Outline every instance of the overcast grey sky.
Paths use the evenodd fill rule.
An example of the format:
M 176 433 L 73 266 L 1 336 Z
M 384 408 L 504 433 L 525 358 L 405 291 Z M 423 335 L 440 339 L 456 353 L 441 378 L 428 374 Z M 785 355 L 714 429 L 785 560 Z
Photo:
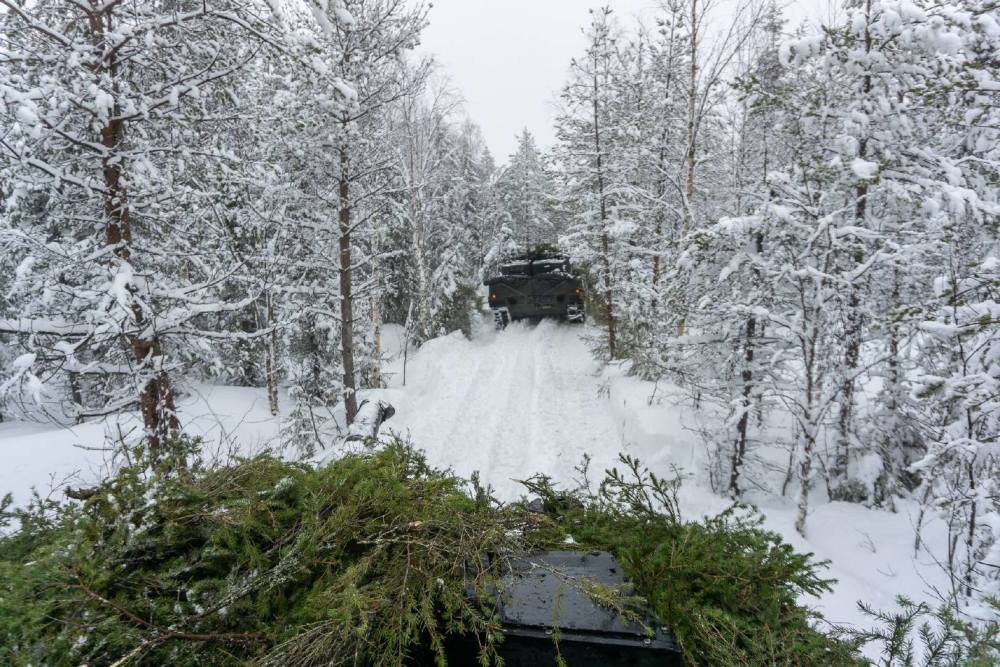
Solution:
M 624 22 L 637 13 L 648 13 L 656 0 L 470 0 L 433 0 L 429 26 L 424 34 L 422 50 L 435 54 L 456 90 L 464 97 L 469 117 L 482 128 L 486 141 L 498 162 L 504 162 L 515 147 L 515 136 L 524 126 L 533 132 L 543 146 L 549 146 L 553 137 L 553 103 L 557 91 L 565 79 L 569 60 L 585 48 L 581 30 L 588 20 L 588 7 L 610 5 Z M 817 16 L 827 6 L 828 0 L 800 0 L 787 3 L 786 15 L 794 23 Z M 720 11 L 720 23 L 726 17 Z

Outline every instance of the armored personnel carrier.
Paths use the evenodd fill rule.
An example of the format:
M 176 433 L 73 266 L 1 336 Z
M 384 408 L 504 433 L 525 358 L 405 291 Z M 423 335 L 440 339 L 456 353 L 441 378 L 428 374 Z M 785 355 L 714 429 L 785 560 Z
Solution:
M 523 319 L 555 318 L 572 322 L 583 322 L 585 318 L 582 283 L 577 275 L 573 273 L 568 256 L 548 251 L 535 251 L 509 258 L 499 266 L 499 274 L 483 281 L 489 288 L 489 305 L 493 312 L 496 325 L 501 329 L 512 321 Z

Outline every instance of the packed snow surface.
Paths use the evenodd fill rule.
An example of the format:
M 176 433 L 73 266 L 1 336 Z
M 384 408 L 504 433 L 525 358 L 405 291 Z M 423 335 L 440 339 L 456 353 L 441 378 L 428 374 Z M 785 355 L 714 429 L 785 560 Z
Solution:
M 524 490 L 516 481 L 541 472 L 568 486 L 576 483 L 584 455 L 591 456 L 590 481 L 595 484 L 622 452 L 638 457 L 652 472 L 669 477 L 674 467 L 688 475 L 681 490 L 681 506 L 687 520 L 719 512 L 730 504 L 708 488 L 705 446 L 697 431 L 710 416 L 685 401 L 677 388 L 640 381 L 616 367 L 602 367 L 589 351 L 586 327 L 545 321 L 535 325 L 516 323 L 499 333 L 483 325 L 470 340 L 457 332 L 430 341 L 405 355 L 405 385 L 402 330 L 388 326 L 385 335 L 387 389 L 368 392 L 362 398 L 391 402 L 397 413 L 382 429 L 405 436 L 426 452 L 431 463 L 467 476 L 476 470 L 500 499 L 517 498 Z M 795 504 L 792 499 L 762 492 L 748 497 L 766 516 L 766 527 L 782 534 L 794 547 L 831 561 L 829 575 L 839 581 L 832 593 L 805 602 L 818 608 L 833 623 L 864 623 L 855 605 L 860 599 L 882 608 L 890 607 L 899 593 L 921 600 L 931 598 L 930 588 L 944 585 L 942 574 L 926 551 L 914 554 L 915 505 L 900 501 L 897 514 L 815 497 L 806 539 L 794 532 Z M 25 422 L 0 423 L 0 493 L 11 491 L 19 503 L 25 501 L 33 485 L 44 495 L 96 478 L 116 465 L 104 444 L 105 436 L 136 429 L 133 414 L 112 422 L 94 422 L 66 428 Z M 189 433 L 203 435 L 213 453 L 224 454 L 237 446 L 246 453 L 277 443 L 278 420 L 270 416 L 263 389 L 197 386 L 181 404 L 182 418 Z M 932 551 L 943 554 L 942 531 L 933 522 L 925 533 Z
M 502 332 L 484 331 L 469 341 L 458 332 L 429 342 L 407 364 L 406 387 L 402 386 L 402 366 L 399 360 L 390 365 L 392 387 L 379 396 L 394 405 L 397 412 L 386 428 L 407 437 L 426 450 L 434 464 L 450 466 L 463 476 L 479 470 L 483 480 L 493 485 L 499 498 L 516 498 L 524 488 L 514 481 L 540 471 L 562 481 L 573 480 L 585 454 L 593 456 L 593 472 L 599 473 L 616 459 L 619 452 L 637 453 L 655 467 L 668 470 L 671 462 L 693 469 L 692 449 L 679 446 L 687 435 L 678 421 L 657 419 L 659 407 L 651 409 L 641 392 L 627 392 L 609 397 L 606 392 L 609 377 L 602 375 L 577 327 L 544 320 L 536 325 L 514 323 Z M 625 377 L 617 381 L 634 384 Z

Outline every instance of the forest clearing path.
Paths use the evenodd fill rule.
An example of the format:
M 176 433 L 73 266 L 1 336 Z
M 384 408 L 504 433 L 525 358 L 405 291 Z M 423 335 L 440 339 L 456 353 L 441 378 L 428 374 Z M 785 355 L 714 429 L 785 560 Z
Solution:
M 623 445 L 610 404 L 599 396 L 599 368 L 577 326 L 545 320 L 535 325 L 518 322 L 499 332 L 483 331 L 469 340 L 457 334 L 429 341 L 412 357 L 407 372 L 407 387 L 401 387 L 401 367 L 394 368 L 392 386 L 384 395 L 396 408 L 396 416 L 386 426 L 389 430 L 408 437 L 428 451 L 434 463 L 450 465 L 464 475 L 476 470 L 504 496 L 516 495 L 518 486 L 512 482 L 540 471 L 566 481 L 587 452 L 620 450 Z

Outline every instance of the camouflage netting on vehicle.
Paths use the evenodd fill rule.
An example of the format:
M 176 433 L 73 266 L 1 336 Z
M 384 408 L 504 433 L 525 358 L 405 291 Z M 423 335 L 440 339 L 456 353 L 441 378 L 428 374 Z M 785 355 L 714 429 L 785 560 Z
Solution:
M 561 494 L 544 478 L 530 479 L 525 485 L 542 498 L 548 513 L 531 512 L 527 503 L 498 504 L 477 484 L 428 466 L 421 454 L 404 444 L 392 442 L 367 455 L 351 455 L 317 468 L 264 455 L 213 467 L 191 462 L 197 443 L 191 443 L 185 460 L 164 461 L 156 470 L 138 462 L 91 492 L 83 505 L 38 500 L 30 509 L 3 513 L 5 523 L 18 522 L 20 528 L 0 540 L 0 663 L 13 665 L 126 664 L 399 665 L 445 658 L 446 636 L 476 637 L 483 661 L 490 662 L 502 637 L 490 595 L 513 554 L 562 546 L 568 533 L 583 547 L 612 551 L 659 617 L 670 624 L 689 664 L 855 664 L 853 647 L 813 628 L 817 617 L 796 603 L 801 593 L 827 590 L 819 565 L 761 529 L 755 516 L 739 508 L 703 522 L 682 523 L 669 484 L 651 476 L 629 459 L 624 473 L 611 472 L 596 494 Z M 590 587 L 587 594 L 625 614 L 636 601 Z

